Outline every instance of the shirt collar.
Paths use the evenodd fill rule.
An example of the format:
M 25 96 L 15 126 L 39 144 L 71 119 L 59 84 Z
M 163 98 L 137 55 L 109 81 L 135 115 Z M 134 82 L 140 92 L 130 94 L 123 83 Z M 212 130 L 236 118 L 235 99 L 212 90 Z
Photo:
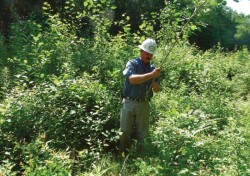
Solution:
M 149 63 L 144 63 L 142 59 L 140 58 L 142 57 L 139 57 L 140 63 L 145 66 L 149 66 L 150 65 L 150 61 Z

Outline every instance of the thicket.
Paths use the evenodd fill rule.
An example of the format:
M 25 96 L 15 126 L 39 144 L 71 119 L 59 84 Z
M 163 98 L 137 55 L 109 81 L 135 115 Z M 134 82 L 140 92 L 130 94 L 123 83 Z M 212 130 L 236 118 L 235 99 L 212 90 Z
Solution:
M 200 25 L 192 27 L 197 29 L 191 34 L 188 35 L 190 43 L 197 45 L 201 49 L 206 50 L 211 48 L 219 43 L 222 47 L 231 51 L 237 46 L 238 49 L 245 45 L 250 49 L 249 40 L 250 31 L 249 28 L 249 15 L 239 14 L 237 13 L 227 6 L 227 0 L 206 0 L 206 6 L 201 10 L 206 13 L 199 13 L 193 21 L 195 21 Z M 43 19 L 43 14 L 42 7 L 44 2 L 47 2 L 51 5 L 52 13 L 59 13 L 61 17 L 69 23 L 74 24 L 74 28 L 76 27 L 79 29 L 77 35 L 86 37 L 92 34 L 91 23 L 89 17 L 83 16 L 80 17 L 78 12 L 89 10 L 82 5 L 94 2 L 87 0 L 41 0 L 37 1 L 25 0 L 20 1 L 16 0 L 6 0 L 0 2 L 0 18 L 1 24 L 0 29 L 8 39 L 11 24 L 26 18 L 31 13 L 36 16 L 37 21 Z M 159 19 L 154 17 L 160 15 L 162 9 L 164 9 L 166 2 L 174 5 L 174 10 L 172 13 L 168 13 L 168 20 L 175 22 L 179 12 L 190 12 L 200 0 L 193 1 L 187 0 L 183 0 L 179 1 L 173 0 L 164 1 L 160 0 L 117 0 L 108 2 L 116 6 L 116 8 L 106 8 L 103 14 L 113 22 L 117 22 L 123 20 L 125 15 L 130 17 L 127 21 L 130 26 L 131 33 L 135 33 L 140 30 L 140 26 L 145 20 L 150 21 L 154 21 L 153 27 L 155 31 L 161 30 Z M 123 28 L 122 26 L 118 26 L 113 23 L 108 32 L 113 35 L 118 34 Z M 74 2 L 74 6 L 69 7 L 68 4 Z M 97 0 L 93 3 L 103 2 L 103 0 Z M 172 10 L 169 7 L 167 11 Z M 154 16 L 152 19 L 152 12 Z
M 12 23 L 9 44 L 3 43 L 5 38 L 1 37 L 0 89 L 1 93 L 0 116 L 0 174 L 7 175 L 146 175 L 249 175 L 250 154 L 248 150 L 250 143 L 249 123 L 250 55 L 247 48 L 226 53 L 218 46 L 206 51 L 199 50 L 187 42 L 188 35 L 195 29 L 197 24 L 190 23 L 180 39 L 176 38 L 176 34 L 185 23 L 192 13 L 193 9 L 177 13 L 175 4 L 166 4 L 166 8 L 162 10 L 159 16 L 152 14 L 160 23 L 160 30 L 156 33 L 152 27 L 154 20 L 144 20 L 140 26 L 140 31 L 132 33 L 128 21 L 130 17 L 125 15 L 123 19 L 115 24 L 123 29 L 115 36 L 108 32 L 112 24 L 110 20 L 105 16 L 106 8 L 113 8 L 109 1 L 98 2 L 89 0 L 84 2 L 85 11 L 76 13 L 78 18 L 87 17 L 90 21 L 91 33 L 87 35 L 79 35 L 79 26 L 78 21 L 66 19 L 58 13 L 53 14 L 48 3 L 44 3 L 44 17 L 42 23 L 33 16 L 26 20 L 21 20 L 17 23 Z M 154 59 L 154 64 L 160 66 L 163 71 L 161 78 L 162 91 L 153 97 L 152 104 L 150 136 L 145 144 L 145 152 L 139 157 L 132 148 L 128 156 L 116 158 L 119 133 L 119 112 L 121 104 L 120 96 L 124 79 L 122 73 L 126 62 L 139 54 L 137 45 L 148 37 L 155 37 L 158 43 L 158 52 Z M 75 4 L 71 1 L 64 7 L 69 14 L 74 10 Z M 174 43 L 171 53 L 165 59 L 165 54 Z M 174 14 L 176 18 L 168 18 Z

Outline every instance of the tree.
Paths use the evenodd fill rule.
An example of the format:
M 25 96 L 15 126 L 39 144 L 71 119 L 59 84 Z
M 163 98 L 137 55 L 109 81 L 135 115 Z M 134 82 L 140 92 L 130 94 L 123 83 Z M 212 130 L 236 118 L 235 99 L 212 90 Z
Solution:
M 140 25 L 142 21 L 141 16 L 142 18 L 142 15 L 147 18 L 151 18 L 151 13 L 154 12 L 159 12 L 161 8 L 162 8 L 165 6 L 165 2 L 161 0 L 125 0 L 127 1 L 121 0 L 116 0 L 114 2 L 117 7 L 117 8 L 115 11 L 115 17 L 114 21 L 121 21 L 119 20 L 123 19 L 123 15 L 125 14 L 130 17 L 129 23 L 131 24 L 131 28 L 132 32 L 134 32 L 138 30 Z M 119 31 L 119 28 L 116 28 L 112 31 L 115 32 Z
M 203 49 L 208 49 L 220 43 L 222 47 L 232 49 L 234 48 L 235 42 L 234 34 L 236 33 L 236 23 L 233 18 L 234 13 L 231 9 L 226 7 L 223 2 L 220 4 L 216 5 L 212 5 L 208 10 L 207 8 L 207 13 L 201 15 L 200 19 L 203 23 L 203 27 L 202 25 L 199 30 L 190 37 L 191 44 L 192 43 L 194 43 Z
M 250 50 L 250 15 L 246 16 L 245 17 L 242 13 L 241 16 L 240 14 L 236 20 L 238 21 L 238 25 L 236 26 L 237 30 L 236 35 L 235 33 L 235 37 L 237 41 L 238 42 L 236 42 L 238 46 L 241 46 L 246 45 Z

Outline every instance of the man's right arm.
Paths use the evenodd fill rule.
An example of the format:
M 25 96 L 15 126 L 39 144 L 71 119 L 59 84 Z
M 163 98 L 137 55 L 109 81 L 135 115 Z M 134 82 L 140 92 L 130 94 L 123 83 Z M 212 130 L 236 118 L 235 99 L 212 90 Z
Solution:
M 152 72 L 144 74 L 134 74 L 129 77 L 129 80 L 131 84 L 141 84 L 151 79 L 153 79 L 159 76 L 160 74 L 160 68 L 157 68 L 152 71 Z

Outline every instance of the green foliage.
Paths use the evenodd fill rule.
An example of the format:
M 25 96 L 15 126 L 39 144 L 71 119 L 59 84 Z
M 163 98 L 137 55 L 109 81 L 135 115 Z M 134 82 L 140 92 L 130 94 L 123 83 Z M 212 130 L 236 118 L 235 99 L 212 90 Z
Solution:
M 120 0 L 116 0 L 118 1 L 114 1 L 114 3 L 116 6 L 115 20 L 117 21 L 121 21 L 123 18 L 124 14 L 129 17 L 129 23 L 131 27 L 131 32 L 135 32 L 139 30 L 142 32 L 145 32 L 141 29 L 140 25 L 146 21 L 143 19 L 150 19 L 151 15 L 151 13 L 155 13 L 155 12 L 159 13 L 160 9 L 164 7 L 165 3 L 164 1 L 158 0 L 140 0 L 134 1 L 130 0 L 126 1 Z M 114 31 L 115 34 L 121 30 L 122 30 L 123 26 L 118 27 L 113 29 L 117 29 L 119 31 Z
M 64 79 L 54 78 L 51 83 L 41 85 L 35 88 L 31 91 L 27 91 L 25 94 L 21 93 L 9 98 L 9 108 L 6 109 L 3 115 L 6 120 L 2 124 L 2 128 L 3 132 L 8 132 L 10 128 L 13 139 L 20 140 L 30 141 L 36 137 L 40 133 L 45 133 L 48 140 L 52 140 L 50 143 L 60 147 L 83 148 L 93 146 L 96 147 L 105 141 L 100 141 L 108 132 L 105 126 L 115 116 L 116 110 L 110 111 L 112 105 L 111 100 L 115 101 L 105 87 L 97 82 L 91 80 L 89 76 L 85 74 L 83 79 Z M 97 141 L 94 139 L 100 139 Z
M 4 119 L 1 124 L 1 131 L 4 136 L 2 136 L 4 140 L 1 144 L 4 153 L 13 150 L 7 146 L 15 146 L 15 144 L 10 141 L 21 141 L 25 143 L 29 143 L 33 141 L 41 134 L 43 134 L 46 141 L 55 148 L 60 149 L 60 148 L 65 149 L 67 148 L 80 150 L 84 149 L 88 149 L 89 155 L 95 158 L 99 158 L 101 153 L 105 150 L 111 150 L 110 145 L 116 146 L 117 135 L 114 126 L 117 130 L 117 115 L 118 113 L 116 108 L 118 99 L 113 98 L 108 90 L 101 84 L 93 80 L 85 73 L 81 79 L 53 78 L 51 83 L 42 84 L 25 93 L 17 89 L 16 92 L 13 96 L 8 97 L 7 105 L 2 112 L 1 119 Z M 7 155 L 1 155 L 1 159 L 6 159 Z M 22 156 L 15 156 L 21 160 L 22 160 Z
M 175 50 L 167 61 L 165 67 L 164 78 L 167 79 L 162 81 L 164 89 L 160 96 L 155 98 L 154 103 L 154 108 L 157 109 L 157 123 L 152 131 L 152 141 L 157 146 L 161 165 L 165 166 L 160 169 L 160 174 L 169 173 L 172 175 L 216 175 L 220 174 L 231 175 L 235 175 L 240 174 L 245 175 L 249 172 L 247 163 L 248 158 L 241 154 L 246 150 L 248 144 L 243 136 L 245 127 L 238 121 L 245 118 L 246 109 L 239 113 L 235 108 L 236 100 L 240 97 L 244 99 L 249 95 L 249 88 L 247 93 L 245 87 L 248 83 L 245 78 L 249 73 L 248 69 L 249 59 L 246 60 L 246 56 L 249 56 L 249 52 L 244 50 L 226 54 L 219 48 L 205 52 L 200 52 L 186 46 Z M 229 155 L 236 159 L 227 158 Z
M 60 152 L 54 151 L 49 147 L 49 140 L 48 142 L 44 142 L 41 137 L 41 139 L 37 139 L 34 143 L 30 143 L 22 149 L 22 151 L 25 155 L 24 162 L 22 169 L 24 169 L 24 174 L 27 175 L 69 175 L 70 173 L 71 161 L 69 153 Z
M 5 94 L 7 91 L 10 79 L 9 81 L 9 70 L 6 66 L 6 59 L 8 55 L 7 48 L 5 44 L 5 42 L 4 38 L 0 33 L 0 54 L 1 52 L 0 59 L 0 71 L 1 69 L 0 74 L 0 100 L 2 100 L 4 98 Z
M 35 21 L 31 18 L 30 20 L 21 22 L 21 25 L 13 25 L 12 29 L 13 33 L 12 38 L 12 42 L 10 45 L 13 49 L 12 56 L 9 60 L 10 67 L 13 74 L 27 76 L 29 81 L 36 81 L 42 79 L 48 75 L 59 75 L 68 71 L 67 66 L 68 61 L 71 56 L 72 52 L 70 49 L 73 41 L 73 37 L 68 31 L 67 25 L 61 22 L 57 15 L 53 15 L 48 21 L 49 28 L 42 32 L 42 26 Z M 14 69 L 14 65 L 17 66 L 18 69 Z M 18 31 L 26 31 L 21 33 Z
M 221 44 L 203 52 L 187 43 L 187 39 L 199 26 L 199 21 L 205 16 L 200 16 L 186 26 L 185 31 L 180 35 L 182 28 L 194 11 L 194 6 L 199 6 L 204 1 L 169 1 L 165 3 L 165 7 L 158 13 L 147 14 L 136 23 L 140 22 L 138 31 L 134 32 L 131 21 L 137 18 L 127 14 L 122 15 L 120 19 L 114 23 L 108 14 L 115 9 L 112 1 L 77 1 L 71 0 L 66 2 L 59 12 L 53 10 L 48 2 L 43 5 L 43 15 L 40 22 L 33 16 L 26 20 L 20 18 L 19 23 L 13 23 L 11 27 L 10 40 L 7 45 L 1 37 L 0 84 L 1 98 L 0 109 L 0 174 L 13 175 L 163 175 L 249 175 L 249 135 L 249 91 L 250 87 L 249 72 L 249 52 L 246 48 L 225 53 Z M 132 149 L 127 156 L 117 158 L 113 156 L 117 149 L 119 121 L 120 95 L 124 79 L 122 72 L 128 59 L 138 56 L 139 52 L 137 45 L 149 36 L 158 39 L 158 52 L 153 61 L 155 65 L 161 67 L 163 73 L 160 78 L 162 91 L 153 97 L 152 105 L 150 138 L 145 141 L 145 151 L 140 155 Z M 230 18 L 230 14 L 222 13 L 223 2 L 209 1 L 200 12 L 205 14 L 209 12 L 211 6 L 221 5 L 217 10 L 214 6 L 212 13 L 221 12 L 226 22 Z M 158 1 L 144 1 L 141 6 L 153 7 Z M 111 35 L 113 26 L 121 30 L 115 35 Z M 170 55 L 165 58 L 165 54 L 171 49 Z M 133 9 L 138 9 L 143 12 L 137 5 Z
M 6 54 L 8 53 L 7 50 L 7 46 L 6 46 L 4 37 L 1 33 L 0 36 L 0 51 L 1 53 L 0 58 L 1 62 L 0 63 L 1 69 L 5 63 L 6 64 L 5 62 L 7 61 L 5 60 L 8 55 Z
M 14 151 L 10 151 L 17 155 L 14 157 L 21 159 L 17 162 L 20 162 L 18 166 L 10 161 L 15 158 L 11 158 L 2 161 L 0 168 L 1 174 L 10 175 L 15 175 L 19 174 L 28 175 L 66 175 L 70 174 L 70 169 L 72 166 L 72 159 L 70 159 L 70 152 L 66 152 L 56 151 L 50 148 L 49 142 L 44 141 L 44 136 L 41 136 L 33 142 L 26 144 L 27 143 L 19 144 L 21 143 L 16 143 Z
M 11 81 L 10 81 L 9 77 L 10 77 L 9 73 L 9 69 L 7 67 L 3 67 L 1 68 L 0 77 L 0 100 L 4 99 L 6 94 L 8 91 L 9 85 Z
M 250 29 L 249 31 L 250 25 L 250 15 L 246 16 L 238 16 L 238 18 L 236 18 L 236 19 L 238 23 L 237 27 L 236 25 L 237 31 L 235 35 L 235 36 L 237 40 L 237 44 L 241 46 L 245 46 L 244 45 L 248 46 L 249 49 L 250 47 L 250 40 L 249 42 L 250 34 Z
M 159 120 L 159 123 L 153 133 L 154 138 L 153 140 L 159 149 L 159 154 L 163 166 L 167 166 L 160 173 L 169 173 L 172 175 L 200 175 L 208 175 L 214 173 L 214 175 L 221 174 L 237 175 L 239 173 L 243 174 L 247 172 L 246 158 L 240 153 L 244 151 L 246 146 L 240 130 L 235 131 L 235 120 L 230 119 L 230 128 L 222 131 L 217 136 L 207 136 L 205 132 L 208 127 L 214 123 L 204 120 L 206 119 L 200 120 L 201 116 L 192 115 L 183 121 L 188 121 L 192 124 L 198 125 L 198 128 L 194 129 L 185 129 L 179 127 L 178 125 L 183 123 L 181 119 L 175 119 L 169 120 L 168 118 Z M 230 155 L 230 159 L 226 157 Z

